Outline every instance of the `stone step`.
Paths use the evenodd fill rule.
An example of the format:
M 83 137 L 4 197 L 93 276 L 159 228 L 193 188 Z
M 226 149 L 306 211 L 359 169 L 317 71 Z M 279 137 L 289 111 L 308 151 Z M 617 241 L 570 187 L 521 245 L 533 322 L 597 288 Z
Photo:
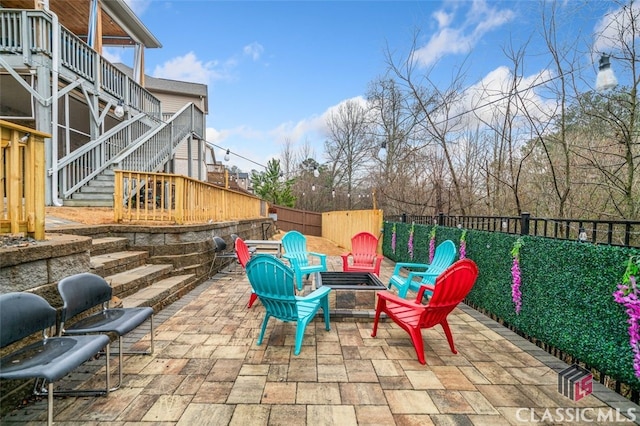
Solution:
M 196 274 L 184 274 L 170 277 L 157 281 L 150 285 L 122 299 L 122 306 L 126 308 L 129 307 L 144 307 L 148 306 L 153 307 L 155 312 L 159 311 L 165 306 L 177 300 L 193 288 L 196 283 Z
M 92 272 L 103 277 L 126 271 L 130 269 L 144 265 L 149 256 L 147 251 L 119 251 L 102 254 L 95 256 L 91 256 L 90 261 Z
M 123 237 L 106 237 L 102 238 L 94 238 L 92 241 L 91 256 L 97 256 L 120 251 L 126 251 L 128 246 L 128 239 Z
M 173 266 L 164 264 L 160 265 L 146 265 L 145 265 L 104 277 L 107 282 L 112 286 L 114 296 L 123 299 L 134 294 L 139 291 L 148 287 L 159 281 L 169 277 L 173 271 Z

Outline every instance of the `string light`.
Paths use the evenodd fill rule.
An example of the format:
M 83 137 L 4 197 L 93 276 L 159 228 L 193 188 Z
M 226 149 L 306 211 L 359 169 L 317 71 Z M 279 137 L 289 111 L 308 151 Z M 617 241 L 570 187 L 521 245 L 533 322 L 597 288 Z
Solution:
M 225 157 L 228 155 L 233 155 L 237 157 L 252 163 L 265 169 L 268 167 L 251 159 L 243 156 L 234 152 L 230 151 L 230 149 L 226 149 L 226 151 Z M 202 139 L 204 142 L 211 147 L 216 148 L 221 150 L 225 150 L 225 148 L 224 148 L 209 141 Z M 201 139 L 197 135 L 193 134 L 192 136 L 197 139 Z M 225 159 L 226 162 L 230 159 Z

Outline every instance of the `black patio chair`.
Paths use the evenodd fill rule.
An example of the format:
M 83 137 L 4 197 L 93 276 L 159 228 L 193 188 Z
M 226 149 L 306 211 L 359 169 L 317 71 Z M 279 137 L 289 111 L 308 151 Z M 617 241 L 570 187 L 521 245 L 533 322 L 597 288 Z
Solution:
M 42 339 L 29 344 L 10 353 L 0 359 L 0 379 L 14 380 L 19 379 L 36 379 L 34 393 L 43 394 L 35 391 L 39 381 L 43 380 L 47 384 L 46 391 L 48 402 L 48 412 L 47 425 L 53 425 L 53 406 L 54 384 L 84 363 L 104 350 L 106 354 L 106 382 L 104 394 L 108 395 L 110 386 L 109 348 L 110 338 L 105 335 L 60 336 L 49 337 L 48 334 L 56 323 L 57 311 L 43 298 L 35 294 L 24 292 L 13 292 L 0 295 L 0 323 L 2 327 L 0 334 L 0 349 L 6 347 L 39 332 L 43 333 Z M 74 391 L 79 394 L 87 394 L 82 391 Z
M 90 273 L 80 273 L 61 279 L 58 284 L 58 290 L 63 302 L 59 335 L 107 334 L 112 333 L 117 334 L 119 346 L 119 384 L 109 390 L 113 391 L 118 389 L 122 383 L 123 375 L 123 354 L 152 354 L 154 349 L 153 307 L 108 308 L 112 297 L 112 289 L 108 282 L 100 276 Z M 150 320 L 150 347 L 148 351 L 123 351 L 123 336 Z M 95 307 L 100 307 L 99 311 L 67 325 L 73 318 Z

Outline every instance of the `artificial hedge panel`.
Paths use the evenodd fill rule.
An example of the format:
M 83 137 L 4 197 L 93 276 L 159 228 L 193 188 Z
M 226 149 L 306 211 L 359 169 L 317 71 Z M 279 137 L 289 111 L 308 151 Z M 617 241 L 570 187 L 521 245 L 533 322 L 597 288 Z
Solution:
M 627 316 L 623 307 L 615 302 L 612 295 L 621 279 L 630 255 L 640 255 L 640 250 L 539 237 L 514 235 L 496 232 L 468 230 L 466 236 L 466 256 L 476 262 L 479 268 L 479 279 L 468 297 L 469 302 L 495 315 L 525 334 L 544 342 L 574 357 L 618 381 L 626 383 L 636 390 L 640 390 L 640 380 L 634 376 L 633 355 L 629 343 Z M 395 262 L 410 262 L 407 249 L 408 234 L 411 224 L 396 223 L 396 252 L 391 251 L 392 223 L 384 223 L 383 254 Z M 519 237 L 524 243 L 520 251 L 522 306 L 520 313 L 516 314 L 511 292 L 512 277 L 511 273 L 512 261 L 511 250 Z M 413 262 L 428 263 L 429 234 L 433 226 L 415 225 Z M 450 238 L 459 249 L 462 230 L 457 228 L 437 227 L 436 232 L 436 244 Z

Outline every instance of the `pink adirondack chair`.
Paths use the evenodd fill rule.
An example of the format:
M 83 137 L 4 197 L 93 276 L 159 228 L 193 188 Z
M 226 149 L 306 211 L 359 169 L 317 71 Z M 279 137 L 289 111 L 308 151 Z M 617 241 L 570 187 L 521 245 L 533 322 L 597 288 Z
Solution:
M 248 247 L 244 241 L 239 237 L 235 239 L 234 247 L 237 259 L 243 269 L 246 269 L 246 265 L 250 259 L 251 255 Z M 247 308 L 251 308 L 254 303 L 257 299 L 256 293 L 252 291 L 247 307 Z
M 369 272 L 379 276 L 381 263 L 384 256 L 377 253 L 378 239 L 376 236 L 368 232 L 361 232 L 354 235 L 351 240 L 351 252 L 342 254 L 343 272 Z
M 377 293 L 378 299 L 372 334 L 372 338 L 376 336 L 380 314 L 383 312 L 403 329 L 409 333 L 420 363 L 426 364 L 421 330 L 440 324 L 445 332 L 452 353 L 457 354 L 450 328 L 447 321 L 447 316 L 467 295 L 475 283 L 478 273 L 477 265 L 471 259 L 464 259 L 456 262 L 452 265 L 437 278 L 435 286 L 427 285 L 422 285 L 414 301 L 403 299 L 388 291 L 381 291 Z M 425 289 L 434 292 L 426 306 L 421 303 Z

